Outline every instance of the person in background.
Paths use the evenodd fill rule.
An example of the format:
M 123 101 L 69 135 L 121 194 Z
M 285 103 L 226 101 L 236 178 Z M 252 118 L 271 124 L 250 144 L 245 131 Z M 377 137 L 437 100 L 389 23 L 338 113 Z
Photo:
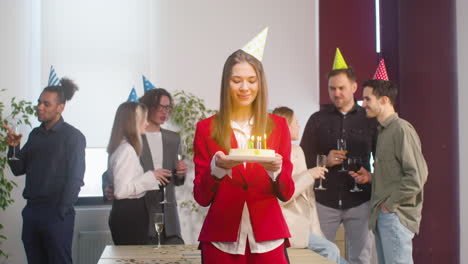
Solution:
M 162 88 L 154 88 L 156 89 L 147 90 L 139 100 L 143 104 L 148 108 L 148 125 L 145 132 L 142 136 L 142 152 L 140 158 L 141 165 L 145 171 L 156 170 L 159 178 L 161 179 L 164 189 L 148 191 L 145 196 L 145 204 L 149 214 L 149 225 L 148 230 L 149 244 L 157 244 L 156 231 L 153 224 L 153 213 L 158 212 L 164 212 L 164 228 L 161 234 L 161 244 L 184 244 L 181 233 L 180 224 L 175 193 L 175 186 L 179 186 L 184 184 L 188 167 L 186 161 L 178 159 L 178 154 L 182 154 L 181 141 L 179 134 L 161 127 L 169 118 L 173 105 L 172 95 L 166 90 Z M 106 176 L 103 176 L 103 185 L 105 197 L 110 200 L 113 199 L 113 189 Z M 165 197 L 169 203 L 161 204 Z
M 379 264 L 401 263 L 408 264 L 413 263 L 412 252 L 412 238 L 419 231 L 423 201 L 423 187 L 427 180 L 428 170 L 421 148 L 421 142 L 415 128 L 407 121 L 399 117 L 394 108 L 398 90 L 395 84 L 389 80 L 386 73 L 384 61 L 382 60 L 374 78 L 363 83 L 363 105 L 369 118 L 377 118 L 379 124 L 378 131 L 377 149 L 374 166 L 374 172 L 372 176 L 364 167 L 356 173 L 350 172 L 351 176 L 355 177 L 358 182 L 372 181 L 372 188 L 371 205 L 369 225 L 375 234 L 376 247 Z
M 114 243 L 117 245 L 143 245 L 148 243 L 148 234 L 149 218 L 144 197 L 147 191 L 159 189 L 159 184 L 168 180 L 164 178 L 155 170 L 144 172 L 139 160 L 142 150 L 141 134 L 145 132 L 147 124 L 147 108 L 142 104 L 134 102 L 126 102 L 121 104 L 117 110 L 107 150 L 109 154 L 108 171 L 109 177 L 113 183 L 113 192 L 114 198 L 109 218 L 109 225 Z M 163 176 L 171 177 L 171 173 Z
M 320 178 L 325 179 L 325 174 L 329 170 L 321 167 L 315 167 L 311 169 L 307 169 L 304 154 L 300 146 L 293 144 L 291 154 L 291 161 L 293 165 L 293 170 L 292 175 L 295 185 L 295 191 L 292 197 L 289 201 L 280 203 L 285 218 L 291 233 L 290 243 L 292 248 L 307 248 L 337 263 L 347 263 L 344 259 L 340 258 L 340 252 L 337 246 L 332 242 L 326 239 L 321 230 L 316 208 L 315 196 L 313 188 L 315 180 Z M 299 140 L 299 125 L 293 110 L 284 106 L 273 109 L 273 114 L 283 117 L 287 120 L 291 136 L 291 141 Z
M 218 263 L 288 263 L 286 251 L 290 234 L 279 205 L 278 198 L 283 201 L 288 201 L 294 192 L 294 185 L 291 174 L 292 166 L 290 161 L 291 147 L 289 130 L 284 119 L 267 113 L 267 88 L 263 66 L 258 58 L 240 49 L 229 56 L 224 66 L 221 85 L 221 96 L 219 113 L 213 116 L 198 122 L 194 142 L 194 161 L 195 165 L 194 198 L 202 206 L 210 206 L 202 227 L 199 238 L 203 264 Z M 275 150 L 276 156 L 272 161 L 252 162 L 233 161 L 226 156 L 231 148 L 246 146 L 251 136 L 265 136 L 267 148 Z
M 161 237 L 161 244 L 184 244 L 181 232 L 175 190 L 175 186 L 179 186 L 184 184 L 188 167 L 186 162 L 180 158 L 183 150 L 181 139 L 178 133 L 160 127 L 168 120 L 173 107 L 173 100 L 171 94 L 166 90 L 161 87 L 146 91 L 139 101 L 148 107 L 148 126 L 146 132 L 143 136 L 143 152 L 140 161 L 145 171 L 153 169 L 163 172 L 170 173 L 173 175 L 168 182 L 165 182 L 163 191 L 156 191 L 148 192 L 145 198 L 148 210 L 151 212 L 164 212 L 164 228 Z M 156 232 L 153 225 L 150 226 L 150 238 L 155 238 Z M 168 203 L 160 204 L 164 199 L 164 195 Z M 153 245 L 156 241 L 152 240 Z
M 26 174 L 26 181 L 23 196 L 27 201 L 26 205 L 22 212 L 23 219 L 22 238 L 27 258 L 29 264 L 40 263 L 59 264 L 72 263 L 72 244 L 75 216 L 74 205 L 77 200 L 83 181 L 85 169 L 85 156 L 86 140 L 83 134 L 77 129 L 64 121 L 62 115 L 67 101 L 71 100 L 78 88 L 74 82 L 67 78 L 61 78 L 59 85 L 45 87 L 39 98 L 36 110 L 38 119 L 42 124 L 32 130 L 24 147 L 20 149 L 20 143 L 21 137 L 17 135 L 8 127 L 7 141 L 10 146 L 8 151 L 9 165 L 15 176 Z M 12 159 L 14 147 L 17 159 Z
M 360 158 L 365 168 L 370 169 L 370 154 L 375 150 L 376 132 L 377 123 L 375 119 L 366 118 L 365 110 L 356 103 L 354 95 L 357 89 L 356 76 L 353 69 L 348 66 L 337 48 L 333 69 L 328 75 L 328 91 L 332 104 L 313 114 L 306 124 L 300 145 L 304 151 L 308 168 L 316 167 L 316 158 L 318 154 L 327 155 L 327 165 L 329 172 L 322 184 L 327 190 L 319 190 L 315 192 L 321 229 L 328 240 L 334 241 L 339 226 L 343 224 L 345 230 L 346 250 L 349 263 L 354 264 L 370 264 L 373 246 L 373 236 L 368 227 L 368 216 L 371 187 L 369 183 L 362 181 L 360 186 L 361 192 L 350 192 L 354 185 L 354 179 L 345 171 L 339 171 L 348 157 Z M 347 144 L 347 150 L 338 150 L 337 145 L 337 139 L 344 139 Z

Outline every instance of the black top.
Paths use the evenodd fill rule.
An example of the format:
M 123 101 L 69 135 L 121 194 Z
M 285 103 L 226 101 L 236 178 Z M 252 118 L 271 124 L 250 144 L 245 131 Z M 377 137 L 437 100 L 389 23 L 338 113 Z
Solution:
M 337 150 L 337 139 L 344 138 L 347 144 L 347 157 L 360 157 L 364 166 L 368 171 L 370 167 L 369 161 L 371 152 L 375 152 L 377 119 L 373 118 L 367 118 L 365 109 L 356 104 L 345 116 L 333 105 L 328 105 L 326 108 L 315 113 L 309 118 L 304 131 L 300 145 L 304 151 L 308 168 L 312 168 L 316 166 L 316 155 L 321 154 L 328 155 L 329 151 L 333 149 Z M 354 179 L 346 172 L 339 172 L 341 165 L 337 165 L 329 169 L 325 180 L 323 180 L 323 185 L 327 190 L 315 191 L 316 199 L 320 204 L 337 209 L 346 209 L 358 206 L 361 204 L 370 200 L 371 188 L 370 184 L 357 185 L 364 191 L 360 192 L 350 192 L 354 185 Z M 315 181 L 317 186 L 319 181 Z
M 44 125 L 34 128 L 30 134 L 27 142 L 23 148 L 19 151 L 19 146 L 16 147 L 16 156 L 20 159 L 16 161 L 12 159 L 8 161 L 14 175 L 18 176 L 26 173 L 26 182 L 23 196 L 27 201 L 27 206 L 40 207 L 57 208 L 57 211 L 62 217 L 70 211 L 78 198 L 80 188 L 84 185 L 83 180 L 85 169 L 85 156 L 86 140 L 83 134 L 78 130 L 64 121 L 62 117 L 48 130 L 45 129 Z M 13 153 L 13 147 L 9 147 L 8 157 L 11 157 Z

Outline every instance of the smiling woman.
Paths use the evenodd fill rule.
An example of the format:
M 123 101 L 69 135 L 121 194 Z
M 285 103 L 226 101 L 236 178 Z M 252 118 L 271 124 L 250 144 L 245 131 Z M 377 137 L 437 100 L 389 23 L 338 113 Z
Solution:
M 294 184 L 291 176 L 292 166 L 290 159 L 291 148 L 289 130 L 284 119 L 267 113 L 267 87 L 263 66 L 258 57 L 243 50 L 237 50 L 225 62 L 222 78 L 220 107 L 217 115 L 198 122 L 194 142 L 194 159 L 195 165 L 194 198 L 202 206 L 210 206 L 199 237 L 204 263 L 218 263 L 224 261 L 231 263 L 257 262 L 262 263 L 288 263 L 285 249 L 289 244 L 287 239 L 290 235 L 279 206 L 278 199 L 285 201 L 291 197 L 294 191 Z M 265 135 L 265 146 L 277 153 L 273 160 L 244 163 L 245 160 L 230 160 L 226 156 L 230 149 L 245 146 L 251 135 Z
M 247 62 L 243 62 L 235 65 L 232 70 L 232 75 L 230 79 L 231 96 L 233 104 L 233 108 L 240 110 L 245 107 L 249 109 L 249 107 L 255 99 L 257 95 L 258 89 L 258 80 L 257 75 L 254 68 Z

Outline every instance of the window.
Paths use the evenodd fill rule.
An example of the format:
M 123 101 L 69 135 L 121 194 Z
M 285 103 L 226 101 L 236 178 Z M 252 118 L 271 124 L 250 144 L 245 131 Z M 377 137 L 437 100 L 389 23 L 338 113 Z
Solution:
M 108 156 L 105 148 L 86 148 L 86 170 L 84 180 L 85 184 L 80 192 L 80 197 L 94 197 L 102 195 L 102 186 L 101 181 L 103 172 L 107 170 L 107 160 Z
M 150 25 L 149 1 L 114 1 L 108 0 L 96 1 L 90 0 L 74 1 L 42 0 L 40 37 L 41 41 L 41 60 L 42 78 L 41 87 L 46 86 L 49 68 L 53 65 L 59 77 L 69 77 L 77 82 L 79 89 L 72 99 L 66 106 L 63 116 L 66 121 L 80 130 L 85 136 L 87 141 L 85 183 L 80 192 L 80 197 L 88 198 L 97 197 L 102 201 L 101 177 L 107 166 L 107 155 L 106 150 L 115 113 L 118 105 L 126 100 L 134 85 L 139 96 L 142 90 L 141 74 L 147 74 L 149 67 Z

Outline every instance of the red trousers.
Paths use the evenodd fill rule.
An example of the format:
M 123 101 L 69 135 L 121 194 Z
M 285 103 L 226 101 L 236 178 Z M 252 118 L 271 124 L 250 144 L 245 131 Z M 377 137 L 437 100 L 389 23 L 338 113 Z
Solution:
M 286 249 L 284 243 L 275 249 L 268 252 L 262 253 L 251 253 L 248 241 L 247 242 L 245 255 L 230 254 L 222 251 L 217 248 L 209 242 L 201 242 L 202 260 L 202 264 L 220 264 L 218 263 L 227 264 L 288 264 L 289 262 L 286 252 Z

